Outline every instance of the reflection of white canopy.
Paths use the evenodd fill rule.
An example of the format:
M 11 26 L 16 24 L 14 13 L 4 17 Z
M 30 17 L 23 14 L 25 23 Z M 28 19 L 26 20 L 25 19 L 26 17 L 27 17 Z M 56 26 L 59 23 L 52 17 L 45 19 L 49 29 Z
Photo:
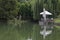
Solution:
M 45 36 L 47 36 L 47 35 L 52 33 L 52 30 L 48 31 L 46 31 L 46 33 L 44 30 L 39 33 L 42 35 L 44 35 L 44 31 L 45 32 Z
M 41 12 L 40 15 L 43 15 L 44 13 L 45 12 L 46 15 L 51 15 L 53 14 L 47 11 L 44 11 L 44 12 Z

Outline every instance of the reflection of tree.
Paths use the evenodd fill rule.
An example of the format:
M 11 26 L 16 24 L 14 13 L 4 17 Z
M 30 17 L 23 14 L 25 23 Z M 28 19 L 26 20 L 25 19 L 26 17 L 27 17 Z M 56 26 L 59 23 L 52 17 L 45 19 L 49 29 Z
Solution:
M 32 40 L 39 40 L 40 38 L 40 27 L 36 24 L 34 24 L 33 27 L 32 38 Z

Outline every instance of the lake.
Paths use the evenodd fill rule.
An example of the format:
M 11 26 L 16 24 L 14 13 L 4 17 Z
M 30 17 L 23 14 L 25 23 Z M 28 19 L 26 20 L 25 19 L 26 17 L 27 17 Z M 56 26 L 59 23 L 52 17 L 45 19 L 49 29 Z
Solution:
M 24 22 L 26 23 L 22 23 L 18 25 L 13 25 L 9 24 L 5 25 L 7 24 L 0 24 L 0 40 L 31 40 L 29 39 L 36 40 L 43 40 L 43 36 L 41 35 L 40 34 L 40 28 L 39 24 L 31 22 Z M 48 35 L 45 40 L 60 40 L 60 29 L 54 28 L 52 34 Z

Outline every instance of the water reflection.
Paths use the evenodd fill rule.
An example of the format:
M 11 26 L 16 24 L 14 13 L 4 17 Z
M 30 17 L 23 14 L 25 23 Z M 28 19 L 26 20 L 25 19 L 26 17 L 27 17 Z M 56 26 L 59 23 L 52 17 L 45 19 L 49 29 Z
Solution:
M 33 40 L 29 38 L 28 38 L 27 40 Z
M 26 23 L 21 23 L 21 25 L 20 26 L 16 25 L 17 26 L 13 25 L 9 24 L 10 25 L 0 25 L 1 26 L 0 29 L 0 40 L 43 40 L 42 35 L 40 35 L 40 26 L 38 24 L 30 22 L 24 22 Z M 55 28 L 52 34 L 47 37 L 46 40 L 54 40 L 58 39 L 59 40 L 60 40 L 60 35 L 59 37 L 60 33 L 60 30 L 59 30 Z M 55 38 L 56 38 L 56 39 L 55 39 Z
M 21 25 L 20 26 L 16 25 L 18 26 L 12 25 L 8 25 L 13 27 L 11 27 L 12 31 L 14 30 L 17 34 L 16 34 L 18 38 L 18 34 L 20 38 L 18 39 L 23 40 L 39 40 L 40 35 L 39 31 L 40 33 L 40 26 L 37 24 L 30 22 L 24 22 L 26 23 L 21 23 Z

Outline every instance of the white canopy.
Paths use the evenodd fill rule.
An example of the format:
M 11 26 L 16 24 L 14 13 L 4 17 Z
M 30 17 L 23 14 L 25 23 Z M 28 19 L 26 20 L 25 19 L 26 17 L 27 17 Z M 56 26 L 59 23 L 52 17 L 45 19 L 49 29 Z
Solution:
M 43 15 L 44 13 L 45 12 L 46 15 L 51 15 L 53 14 L 47 11 L 44 11 L 44 12 L 41 12 L 40 15 Z

